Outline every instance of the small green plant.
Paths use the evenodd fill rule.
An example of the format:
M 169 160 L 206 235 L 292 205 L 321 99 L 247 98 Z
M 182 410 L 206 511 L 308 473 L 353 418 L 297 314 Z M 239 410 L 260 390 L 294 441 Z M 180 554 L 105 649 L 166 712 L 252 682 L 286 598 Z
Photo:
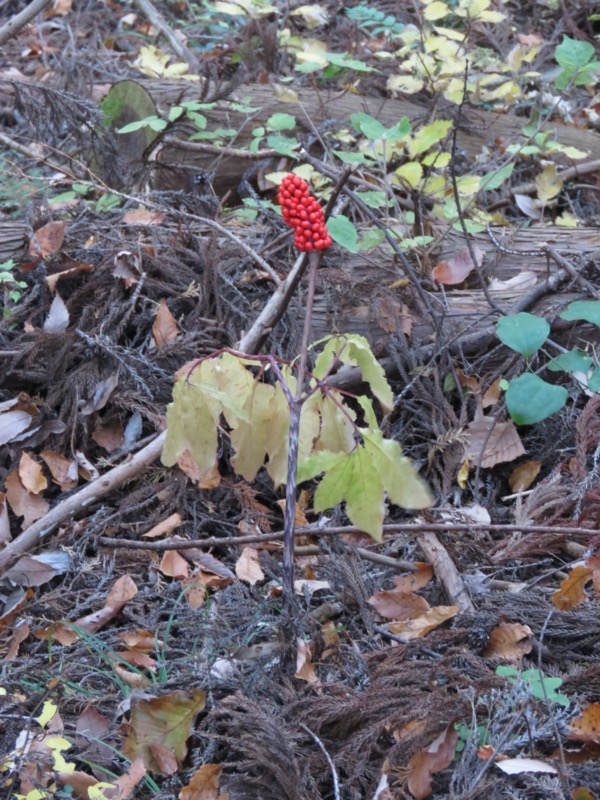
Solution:
M 293 151 L 299 144 L 298 140 L 282 134 L 282 131 L 290 131 L 296 128 L 296 119 L 292 115 L 285 113 L 274 113 L 266 122 L 264 126 L 255 127 L 252 131 L 253 138 L 249 146 L 250 152 L 255 153 L 259 150 L 261 143 L 266 136 L 266 145 L 277 152 L 292 158 L 297 158 L 297 154 Z
M 520 681 L 522 681 L 535 699 L 558 704 L 566 708 L 570 703 L 569 698 L 565 695 L 558 693 L 557 690 L 563 683 L 562 679 L 558 677 L 550 677 L 538 669 L 530 669 L 522 672 L 515 668 L 504 665 L 500 665 L 495 669 L 498 676 L 507 678 L 511 683 L 516 684 Z
M 530 425 L 542 421 L 562 408 L 567 402 L 568 392 L 565 387 L 549 383 L 530 370 L 509 382 L 504 381 L 503 386 L 506 390 L 506 401 L 508 410 L 515 423 L 522 425 Z M 534 314 L 522 312 L 501 318 L 497 324 L 497 335 L 503 343 L 524 357 L 527 362 L 538 352 L 549 336 L 550 327 L 546 320 Z M 549 359 L 546 366 L 551 371 L 563 371 L 569 373 L 591 392 L 600 392 L 600 367 L 594 358 L 578 350 L 573 350 Z M 559 316 L 566 320 L 584 320 L 600 327 L 600 301 L 575 301 Z
M 22 296 L 23 292 L 27 287 L 27 283 L 16 278 L 13 272 L 17 265 L 13 258 L 0 263 L 0 285 L 2 286 L 4 295 L 4 308 L 3 313 L 5 317 L 9 316 L 11 312 L 11 307 L 18 303 Z
M 555 58 L 558 64 L 563 68 L 561 73 L 557 77 L 555 83 L 557 89 L 562 92 L 570 86 L 586 86 L 595 84 L 598 78 L 597 74 L 600 70 L 600 62 L 594 58 L 596 53 L 594 45 L 589 42 L 571 39 L 567 36 L 563 36 L 563 42 L 555 48 Z
M 353 8 L 345 8 L 345 15 L 356 22 L 360 28 L 375 36 L 384 35 L 390 38 L 398 37 L 405 30 L 405 25 L 397 21 L 394 16 L 388 15 L 381 11 L 372 7 L 366 3 L 361 3 Z

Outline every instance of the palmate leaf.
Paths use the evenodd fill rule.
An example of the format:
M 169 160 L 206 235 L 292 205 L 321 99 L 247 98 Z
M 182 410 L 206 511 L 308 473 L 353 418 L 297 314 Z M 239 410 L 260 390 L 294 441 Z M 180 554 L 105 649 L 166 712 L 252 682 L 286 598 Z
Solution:
M 363 380 L 369 384 L 372 392 L 382 405 L 384 411 L 389 412 L 393 407 L 393 394 L 381 365 L 375 357 L 366 338 L 357 334 L 348 334 L 341 336 L 332 337 L 327 340 L 324 348 L 317 358 L 313 372 L 315 378 L 323 378 L 335 359 L 339 359 L 342 363 L 360 368 Z
M 310 479 L 321 473 L 325 473 L 315 493 L 314 508 L 319 513 L 344 501 L 346 505 L 346 514 L 354 525 L 378 540 L 382 538 L 385 507 L 384 503 L 386 492 L 391 501 L 406 508 L 424 508 L 431 504 L 432 496 L 428 488 L 402 453 L 400 445 L 395 441 L 385 439 L 377 425 L 371 402 L 368 398 L 359 398 L 369 427 L 360 429 L 362 440 L 350 453 L 325 451 L 315 453 L 299 465 L 298 482 Z

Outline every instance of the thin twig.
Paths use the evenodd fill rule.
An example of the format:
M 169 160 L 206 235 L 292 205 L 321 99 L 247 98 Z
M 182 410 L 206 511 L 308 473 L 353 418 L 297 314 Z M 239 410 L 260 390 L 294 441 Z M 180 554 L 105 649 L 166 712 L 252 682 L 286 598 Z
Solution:
M 51 0 L 32 0 L 32 2 L 21 11 L 9 19 L 0 29 L 0 45 L 2 45 L 11 38 L 48 5 L 50 5 Z
M 339 780 L 335 766 L 324 745 L 318 736 L 309 729 L 304 723 L 300 723 L 300 727 L 304 729 L 312 738 L 321 750 L 325 757 L 329 766 L 332 775 L 334 794 L 334 800 L 341 800 L 340 785 Z

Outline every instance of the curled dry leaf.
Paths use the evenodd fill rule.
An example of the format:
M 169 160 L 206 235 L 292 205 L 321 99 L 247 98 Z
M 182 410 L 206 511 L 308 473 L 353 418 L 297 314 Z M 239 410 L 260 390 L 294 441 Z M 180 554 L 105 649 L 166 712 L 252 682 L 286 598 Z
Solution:
M 487 658 L 493 658 L 495 657 L 521 663 L 523 656 L 531 652 L 532 648 L 531 636 L 532 632 L 529 626 L 518 623 L 501 622 L 490 633 L 488 644 L 483 656 Z
M 516 291 L 523 292 L 531 289 L 537 284 L 537 273 L 526 270 L 508 280 L 504 281 L 494 278 L 490 281 L 489 288 L 490 291 L 501 291 L 512 292 Z
M 72 266 L 54 274 L 46 276 L 46 281 L 50 290 L 51 294 L 54 294 L 58 280 L 64 277 L 72 277 L 81 272 L 91 272 L 94 268 L 93 264 L 76 263 Z
M 512 493 L 518 493 L 526 491 L 536 479 L 541 469 L 541 461 L 529 461 L 516 467 L 512 472 L 508 480 Z
M 73 624 L 91 633 L 95 633 L 116 616 L 122 609 L 137 593 L 137 587 L 131 576 L 126 574 L 117 580 L 111 589 L 102 608 L 93 613 L 80 618 Z M 36 632 L 35 636 L 46 641 L 50 637 L 64 645 L 74 644 L 79 638 L 73 627 L 58 623 Z
M 77 486 L 78 480 L 78 465 L 76 461 L 56 452 L 49 450 L 44 450 L 40 454 L 50 471 L 53 479 L 53 482 L 60 486 L 63 491 L 69 491 Z
M 318 678 L 315 672 L 312 662 L 312 656 L 310 643 L 298 637 L 297 642 L 297 656 L 295 678 L 303 680 L 309 683 L 318 683 Z
M 455 754 L 458 741 L 458 732 L 453 725 L 449 725 L 427 748 L 415 754 L 411 759 L 408 766 L 408 788 L 416 800 L 423 800 L 431 794 L 432 788 L 431 784 L 433 775 L 449 766 Z
M 520 757 L 516 758 L 508 758 L 494 762 L 496 766 L 505 773 L 511 775 L 526 773 L 539 773 L 558 774 L 558 770 L 554 765 L 535 759 Z
M 47 333 L 55 334 L 64 332 L 68 327 L 70 319 L 69 311 L 57 291 L 55 295 L 46 318 L 43 325 L 43 330 Z
M 458 613 L 458 606 L 439 606 L 431 608 L 423 615 L 405 622 L 391 623 L 387 625 L 388 630 L 393 633 L 398 635 L 403 639 L 408 641 L 416 638 L 420 638 L 424 636 L 429 632 L 453 617 Z
M 245 546 L 236 563 L 235 570 L 237 577 L 241 580 L 253 586 L 258 582 L 264 580 L 264 574 L 260 566 L 258 551 L 255 547 L 249 546 Z
M 111 453 L 120 448 L 124 442 L 124 430 L 121 421 L 117 419 L 114 419 L 109 422 L 103 424 L 99 419 L 91 438 L 101 447 L 109 453 Z
M 158 348 L 176 339 L 178 335 L 178 331 L 177 324 L 173 315 L 167 305 L 166 299 L 162 298 L 160 302 L 152 328 L 152 333 L 154 341 Z
M 0 445 L 8 443 L 16 438 L 32 424 L 32 416 L 29 411 L 18 409 L 13 409 L 0 414 Z
M 48 223 L 37 230 L 30 240 L 28 257 L 35 263 L 39 263 L 40 260 L 49 258 L 58 253 L 63 243 L 67 224 L 65 221 L 56 221 Z
M 440 261 L 434 268 L 432 272 L 432 278 L 439 283 L 446 285 L 453 285 L 462 283 L 471 272 L 482 264 L 484 253 L 474 242 L 472 248 L 476 261 L 474 262 L 468 247 L 462 247 L 447 261 Z
M 572 569 L 565 579 L 561 580 L 560 589 L 555 592 L 552 597 L 552 601 L 555 607 L 562 611 L 569 611 L 581 604 L 587 599 L 587 594 L 585 590 L 585 585 L 593 578 L 593 570 L 586 565 L 578 565 Z
M 413 592 L 423 588 L 429 583 L 433 576 L 433 569 L 432 565 L 426 562 L 415 562 L 416 571 L 403 576 L 398 576 L 394 577 L 394 591 Z

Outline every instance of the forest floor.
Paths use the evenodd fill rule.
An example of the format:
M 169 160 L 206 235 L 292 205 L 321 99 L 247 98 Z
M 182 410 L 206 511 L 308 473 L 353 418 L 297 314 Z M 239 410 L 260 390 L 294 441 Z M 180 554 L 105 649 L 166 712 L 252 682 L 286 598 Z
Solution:
M 595 95 L 600 14 L 587 2 L 480 0 L 314 4 L 91 0 L 46 2 L 24 27 L 17 19 L 23 3 L 0 0 L 0 798 L 327 800 L 600 798 L 600 561 L 600 369 L 598 365 L 600 214 L 600 95 Z M 368 469 L 340 504 L 315 510 L 316 479 L 300 483 L 296 513 L 294 636 L 282 621 L 284 488 L 273 480 L 274 444 L 243 469 L 225 394 L 218 432 L 202 417 L 181 417 L 184 441 L 219 440 L 207 470 L 189 450 L 161 463 L 168 405 L 181 366 L 227 349 L 271 356 L 280 365 L 300 355 L 308 279 L 277 206 L 277 183 L 293 169 L 306 178 L 324 207 L 330 198 L 332 246 L 321 253 L 311 338 L 361 333 L 383 368 L 375 379 L 347 365 L 328 377 L 359 423 L 369 396 L 393 391 L 392 405 L 374 403 L 385 439 L 399 443 L 431 493 L 431 506 L 415 512 L 387 500 L 359 516 L 357 495 L 377 478 Z M 251 444 L 287 427 L 275 411 L 247 429 Z M 283 300 L 281 286 L 297 268 L 301 277 Z M 424 505 L 405 490 L 403 506 Z M 347 457 L 362 444 L 353 432 Z M 260 325 L 269 302 L 277 312 Z

